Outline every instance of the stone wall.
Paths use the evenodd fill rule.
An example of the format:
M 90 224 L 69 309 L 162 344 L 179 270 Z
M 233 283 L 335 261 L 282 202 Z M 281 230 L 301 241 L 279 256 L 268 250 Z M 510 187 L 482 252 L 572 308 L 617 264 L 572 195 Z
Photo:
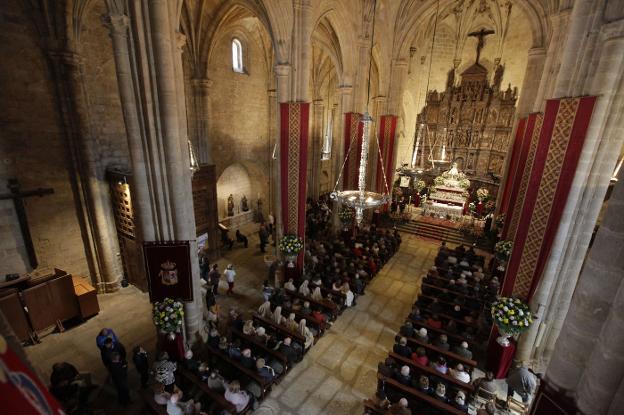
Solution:
M 210 92 L 211 104 L 209 140 L 211 145 L 210 151 L 216 166 L 217 178 L 230 165 L 236 162 L 251 161 L 263 167 L 264 171 L 269 172 L 269 161 L 272 151 L 269 144 L 268 133 L 269 104 L 268 93 L 268 68 L 259 38 L 259 30 L 254 23 L 248 32 L 239 26 L 220 35 L 211 56 L 209 64 L 209 77 L 213 82 Z M 242 38 L 246 73 L 237 73 L 232 70 L 231 40 L 235 37 Z
M 54 88 L 46 58 L 40 47 L 30 18 L 23 10 L 20 0 L 5 0 L 0 5 L 0 68 L 0 154 L 0 193 L 5 193 L 7 178 L 17 178 L 25 191 L 39 187 L 53 187 L 55 194 L 39 198 L 27 198 L 26 203 L 27 215 L 40 266 L 58 267 L 74 273 L 87 273 L 87 265 L 70 180 L 65 142 L 61 129 Z M 28 263 L 11 201 L 0 201 L 0 274 L 29 271 Z

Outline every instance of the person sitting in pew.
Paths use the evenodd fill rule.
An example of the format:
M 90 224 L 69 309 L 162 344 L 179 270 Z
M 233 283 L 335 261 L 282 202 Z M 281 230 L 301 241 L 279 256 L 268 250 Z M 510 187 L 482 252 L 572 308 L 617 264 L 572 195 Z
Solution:
M 328 316 L 320 311 L 319 309 L 315 307 L 311 313 L 310 318 L 318 324 L 320 330 L 324 330 L 327 324 L 328 320 Z
M 429 362 L 429 360 L 426 354 L 425 348 L 423 347 L 417 347 L 416 352 L 412 354 L 412 360 L 416 363 L 423 366 L 427 366 Z
M 434 340 L 432 344 L 437 347 L 445 351 L 449 351 L 450 347 L 447 336 L 445 334 L 441 334 L 439 337 Z
M 364 293 L 364 284 L 361 278 L 364 273 L 363 279 L 364 278 L 368 278 L 368 274 L 364 271 L 361 265 L 360 266 L 360 270 L 355 275 L 355 277 L 353 281 L 353 289 L 357 295 L 363 295 Z
M 323 301 L 324 299 L 321 292 L 320 287 L 316 287 L 312 293 L 311 298 L 315 301 Z
M 458 391 L 453 402 L 453 406 L 462 411 L 467 413 L 468 411 L 468 405 L 464 402 L 466 401 L 466 397 L 464 392 L 460 390 L 461 391 Z
M 466 341 L 462 341 L 460 345 L 453 347 L 452 352 L 466 359 L 471 360 L 472 360 L 473 353 L 468 349 L 468 344 Z
M 418 321 L 424 321 L 425 319 L 421 314 L 420 308 L 417 306 L 413 306 L 412 310 L 410 313 L 409 317 L 411 320 Z
M 405 365 L 401 367 L 400 371 L 396 372 L 395 375 L 395 379 L 400 383 L 407 386 L 412 386 L 412 379 L 409 366 Z
M 438 318 L 437 314 L 433 314 L 426 320 L 426 324 L 434 328 L 438 329 L 442 329 L 442 321 Z
M 301 360 L 301 350 L 297 350 L 292 344 L 292 340 L 290 337 L 286 337 L 279 346 L 278 351 L 283 354 L 286 358 L 288 366 L 291 367 L 297 362 Z
M 226 388 L 224 395 L 225 399 L 229 402 L 233 404 L 236 408 L 237 413 L 240 413 L 245 410 L 248 406 L 252 406 L 253 400 L 253 396 L 246 391 L 241 391 L 240 382 L 236 380 L 232 380 Z
M 428 332 L 426 328 L 422 327 L 416 332 L 414 337 L 418 340 L 424 343 L 429 343 L 429 339 Z
M 169 399 L 171 395 L 169 392 L 165 391 L 165 386 L 164 384 L 160 382 L 156 382 L 154 385 L 154 401 L 159 405 L 165 406 L 169 400 Z
M 306 350 L 310 348 L 314 342 L 314 337 L 312 333 L 308 327 L 307 326 L 306 321 L 305 319 L 301 319 L 299 323 L 299 333 L 305 338 L 304 349 Z
M 197 374 L 199 371 L 199 363 L 196 359 L 192 358 L 194 357 L 192 350 L 189 349 L 185 354 L 185 359 L 182 364 L 183 364 L 184 369 L 185 368 L 189 371 L 194 374 Z
M 473 385 L 477 393 L 481 389 L 491 394 L 496 394 L 498 389 L 495 382 L 493 372 L 487 371 L 484 377 L 478 378 L 473 381 Z
M 246 348 L 242 350 L 241 355 L 239 360 L 242 366 L 243 366 L 248 369 L 252 369 L 255 367 L 256 363 L 255 359 L 253 357 L 250 348 Z
M 399 333 L 403 336 L 408 337 L 414 337 L 416 332 L 411 322 L 407 321 L 400 329 Z
M 298 327 L 298 324 L 295 319 L 296 317 L 295 313 L 290 313 L 288 318 L 283 320 L 282 321 L 282 325 L 289 330 L 294 331 L 296 331 Z
M 296 291 L 296 288 L 294 284 L 294 281 L 291 277 L 284 285 L 284 289 L 291 291 Z
M 434 390 L 430 385 L 429 378 L 425 375 L 421 375 L 419 378 L 418 385 L 417 383 L 416 387 L 419 391 L 428 395 L 433 395 L 435 391 Z
M 256 360 L 256 366 L 257 372 L 265 381 L 269 382 L 269 383 L 273 381 L 275 377 L 275 373 L 274 369 L 270 366 L 267 365 L 265 359 L 261 358 L 260 358 Z
M 261 304 L 257 311 L 258 315 L 259 315 L 264 318 L 270 318 L 272 317 L 271 306 L 271 302 L 268 300 Z
M 298 290 L 298 292 L 302 295 L 307 297 L 308 296 L 311 294 L 311 291 L 308 285 L 309 285 L 309 281 L 308 280 L 304 280 L 301 284 Z
M 407 345 L 407 340 L 405 337 L 401 337 L 398 343 L 394 345 L 393 350 L 396 353 L 402 356 L 407 358 L 411 358 L 413 352 L 411 348 Z
M 264 327 L 258 327 L 256 330 L 256 336 L 259 341 L 265 345 L 267 345 L 269 341 L 270 337 L 266 334 L 266 331 Z
M 455 368 L 456 369 L 450 368 L 449 370 L 449 374 L 454 378 L 462 382 L 466 383 L 470 383 L 471 379 L 470 375 L 466 370 L 465 372 L 464 366 L 460 363 L 458 363 Z
M 443 356 L 439 356 L 437 360 L 436 361 L 431 363 L 431 367 L 435 369 L 437 371 L 443 374 L 447 374 L 448 370 L 446 360 Z
M 449 403 L 449 399 L 446 395 L 446 386 L 444 383 L 440 382 L 436 385 L 435 394 L 434 392 L 433 397 L 440 401 L 444 403 Z
M 391 414 L 398 415 L 411 415 L 412 411 L 408 408 L 408 403 L 407 399 L 403 398 L 402 397 L 399 401 L 389 407 L 389 411 Z
M 384 362 L 380 362 L 378 365 L 378 372 L 387 377 L 393 377 L 397 369 L 395 360 L 390 357 L 387 357 Z
M 253 320 L 250 319 L 250 320 L 245 321 L 242 331 L 245 335 L 252 336 L 254 336 L 256 332 L 256 330 L 253 324 Z
M 225 391 L 226 383 L 224 378 L 219 374 L 217 370 L 213 370 L 206 381 L 207 386 L 211 389 L 217 391 L 222 392 L 220 391 Z
M 308 315 L 312 313 L 312 310 L 311 310 L 309 301 L 305 301 L 304 300 L 303 305 L 300 311 L 303 316 Z

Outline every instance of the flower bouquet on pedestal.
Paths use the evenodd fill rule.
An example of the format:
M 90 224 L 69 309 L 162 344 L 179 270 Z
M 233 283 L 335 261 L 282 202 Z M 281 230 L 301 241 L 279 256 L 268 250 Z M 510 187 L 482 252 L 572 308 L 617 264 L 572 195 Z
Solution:
M 513 242 L 508 240 L 504 240 L 496 243 L 494 250 L 498 259 L 506 262 L 509 258 L 512 252 Z
M 182 303 L 166 297 L 163 301 L 154 303 L 153 308 L 153 321 L 160 333 L 168 335 L 172 339 L 174 339 L 176 334 L 180 332 L 182 327 L 184 312 Z
M 299 253 L 303 248 L 303 239 L 295 235 L 286 235 L 278 242 L 279 249 L 284 255 L 288 263 L 288 268 L 294 268 L 294 262 L 296 258 Z
M 489 197 L 489 193 L 488 189 L 484 188 L 479 188 L 478 190 L 477 188 L 476 195 L 477 199 L 481 202 L 485 202 Z
M 500 335 L 497 339 L 498 343 L 505 347 L 509 347 L 509 337 L 518 335 L 527 330 L 533 321 L 531 312 L 527 304 L 521 300 L 516 298 L 500 297 L 491 306 L 491 314 L 494 322 L 499 329 Z

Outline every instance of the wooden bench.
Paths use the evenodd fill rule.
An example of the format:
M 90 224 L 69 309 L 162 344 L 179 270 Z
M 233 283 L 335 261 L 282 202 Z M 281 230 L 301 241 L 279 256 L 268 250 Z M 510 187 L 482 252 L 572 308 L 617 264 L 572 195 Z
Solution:
M 444 350 L 432 344 L 425 343 L 415 338 L 411 337 L 406 337 L 407 341 L 413 345 L 414 351 L 416 347 L 422 347 L 430 351 L 444 356 L 448 361 L 452 361 L 457 363 L 461 363 L 469 369 L 471 370 L 477 366 L 477 362 L 473 360 L 465 358 L 452 352 Z
M 242 375 L 260 385 L 261 391 L 261 397 L 264 398 L 271 388 L 272 382 L 267 381 L 256 372 L 245 367 L 239 362 L 231 358 L 219 350 L 215 349 L 208 345 L 204 345 L 206 349 L 214 359 L 218 359 L 223 364 L 234 370 L 233 372 L 236 376 L 228 376 L 233 379 L 235 379 Z
M 441 293 L 447 292 L 452 294 L 458 297 L 462 297 L 470 300 L 480 302 L 478 303 L 483 303 L 483 300 L 473 295 L 463 293 L 456 290 L 451 289 L 447 287 L 441 287 L 434 285 L 428 283 L 423 281 L 421 286 Z
M 338 307 L 333 303 L 326 301 L 327 300 L 319 301 L 315 300 L 310 297 L 303 296 L 303 295 L 295 291 L 288 290 L 284 290 L 285 293 L 293 297 L 298 298 L 302 301 L 308 301 L 312 307 L 316 306 L 316 307 L 329 312 L 332 320 L 336 318 L 339 313 Z
M 241 340 L 244 345 L 248 347 L 257 355 L 269 356 L 281 363 L 284 367 L 286 372 L 287 368 L 287 359 L 281 352 L 272 349 L 268 347 L 264 344 L 253 337 L 245 334 L 233 328 L 231 331 L 232 336 Z
M 253 315 L 253 320 L 259 324 L 265 327 L 265 329 L 270 329 L 278 332 L 282 335 L 281 339 L 287 337 L 291 337 L 292 340 L 300 343 L 302 347 L 305 343 L 305 337 L 299 333 L 290 330 L 282 326 L 277 324 L 273 321 L 256 314 Z
M 450 405 L 440 401 L 412 387 L 404 385 L 399 382 L 380 373 L 378 373 L 378 379 L 385 383 L 386 386 L 399 391 L 409 401 L 416 401 L 427 404 L 428 406 L 442 410 L 445 413 L 449 413 L 455 415 L 465 415 L 466 413 Z M 415 408 L 422 406 L 411 404 L 410 407 Z
M 201 381 L 197 376 L 189 371 L 183 367 L 178 367 L 176 373 L 178 373 L 185 379 L 190 383 L 197 387 L 202 393 L 205 396 L 212 402 L 216 404 L 219 408 L 233 414 L 236 414 L 236 407 L 231 403 L 225 399 L 224 395 L 209 388 L 206 383 Z
M 439 329 L 431 326 L 427 324 L 423 321 L 418 321 L 411 319 L 408 320 L 413 323 L 412 324 L 414 328 L 419 327 L 426 328 L 430 335 L 432 331 L 438 335 L 443 334 L 447 335 L 447 338 L 455 344 L 459 344 L 463 341 L 467 342 L 470 348 L 481 347 L 480 343 L 476 342 L 472 340 L 468 340 L 461 336 L 447 331 L 443 329 Z
M 440 373 L 434 368 L 427 366 L 422 366 L 409 359 L 402 356 L 394 352 L 390 352 L 389 357 L 393 358 L 397 363 L 409 366 L 412 370 L 422 374 L 425 374 L 439 378 L 457 389 L 462 389 L 468 394 L 472 394 L 474 391 L 474 386 L 471 384 L 462 382 L 447 374 Z
M 302 314 L 301 312 L 295 311 L 288 307 L 282 306 L 282 312 L 286 314 L 294 313 L 297 320 L 305 319 L 307 326 L 314 328 L 318 333 L 317 337 L 321 337 L 323 335 L 324 329 L 321 328 L 318 322 L 314 320 L 311 316 Z M 275 306 L 272 302 L 270 306 Z M 281 315 L 285 318 L 284 314 Z M 274 312 L 275 307 L 273 307 Z
M 455 321 L 456 323 L 466 327 L 472 327 L 477 333 L 479 329 L 476 321 L 474 322 L 467 322 L 461 319 L 456 318 L 447 314 L 443 312 L 436 312 L 430 309 L 426 306 L 419 305 L 421 312 L 424 311 L 429 314 L 434 315 L 434 314 L 443 319 L 445 319 L 448 321 Z M 425 295 L 421 297 L 426 297 Z M 431 298 L 430 296 L 426 298 Z

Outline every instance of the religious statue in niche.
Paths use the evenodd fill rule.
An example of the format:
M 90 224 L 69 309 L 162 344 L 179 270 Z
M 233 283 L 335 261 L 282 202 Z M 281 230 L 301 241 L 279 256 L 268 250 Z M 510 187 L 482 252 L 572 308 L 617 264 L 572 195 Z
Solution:
M 245 212 L 249 211 L 248 201 L 245 195 L 243 195 L 241 201 L 241 208 L 243 212 Z
M 234 214 L 234 201 L 233 196 L 231 193 L 228 198 L 227 207 L 227 215 L 229 216 L 233 216 Z
M 168 259 L 168 260 L 161 264 L 160 267 L 159 277 L 161 278 L 161 284 L 169 286 L 178 284 L 178 273 L 176 263 Z

